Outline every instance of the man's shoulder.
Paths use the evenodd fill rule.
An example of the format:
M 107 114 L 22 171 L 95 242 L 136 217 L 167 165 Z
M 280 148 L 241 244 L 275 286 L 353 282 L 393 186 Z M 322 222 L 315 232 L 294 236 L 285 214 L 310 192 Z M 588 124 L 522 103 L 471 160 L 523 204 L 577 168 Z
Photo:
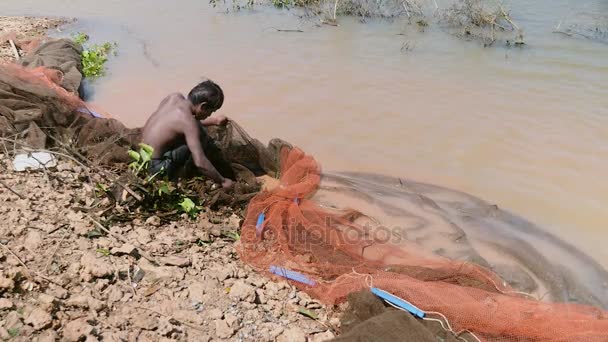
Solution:
M 171 100 L 184 100 L 186 99 L 184 95 L 178 92 L 173 92 L 175 93 L 171 93 L 165 97 L 164 101 Z

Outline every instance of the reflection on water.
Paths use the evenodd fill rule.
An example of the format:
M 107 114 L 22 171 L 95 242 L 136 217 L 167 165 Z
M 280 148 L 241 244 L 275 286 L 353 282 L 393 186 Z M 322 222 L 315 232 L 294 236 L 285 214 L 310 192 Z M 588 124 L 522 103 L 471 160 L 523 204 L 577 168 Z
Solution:
M 528 218 L 578 246 L 582 246 L 608 266 L 608 250 L 601 249 L 608 213 L 602 206 L 608 202 L 608 183 L 602 180 L 607 173 L 608 103 L 608 53 L 606 45 L 550 33 L 559 22 L 583 13 L 608 13 L 605 0 L 511 1 L 512 15 L 524 29 L 528 46 L 522 49 L 498 47 L 486 49 L 473 42 L 463 42 L 432 27 L 422 34 L 401 21 L 359 23 L 354 20 L 342 19 L 340 27 L 316 27 L 294 15 L 261 8 L 253 13 L 223 14 L 198 0 L 174 2 L 157 0 L 104 1 L 102 5 L 94 1 L 2 0 L 5 14 L 36 14 L 76 16 L 82 20 L 64 34 L 84 29 L 97 41 L 117 40 L 121 55 L 110 62 L 110 76 L 96 82 L 93 100 L 130 125 L 141 125 L 166 93 L 187 90 L 204 74 L 223 85 L 227 98 L 223 113 L 241 122 L 253 135 L 265 140 L 279 135 L 313 153 L 327 169 L 364 171 L 401 176 L 459 189 L 491 201 Z M 281 33 L 271 28 L 302 28 L 304 33 Z M 407 41 L 414 48 L 403 54 L 400 47 Z

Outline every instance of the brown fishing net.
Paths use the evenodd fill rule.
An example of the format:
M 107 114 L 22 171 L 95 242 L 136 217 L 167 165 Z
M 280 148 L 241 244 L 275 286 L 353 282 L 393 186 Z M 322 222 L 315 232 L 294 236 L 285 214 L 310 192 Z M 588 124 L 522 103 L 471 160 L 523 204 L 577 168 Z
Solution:
M 286 149 L 282 150 L 280 186 L 272 191 L 260 193 L 250 203 L 243 226 L 239 251 L 242 259 L 267 274 L 277 274 L 293 279 L 293 283 L 311 295 L 327 303 L 342 302 L 350 293 L 373 287 L 381 289 L 408 301 L 426 312 L 429 318 L 441 319 L 445 317 L 450 324 L 447 329 L 468 340 L 497 341 L 608 341 L 608 313 L 594 307 L 575 304 L 540 302 L 516 293 L 494 273 L 485 268 L 469 262 L 455 261 L 420 250 L 414 242 L 409 242 L 411 248 L 404 248 L 404 242 L 400 241 L 398 246 L 389 240 L 380 240 L 369 228 L 356 223 L 359 213 L 322 207 L 308 199 L 317 189 L 321 178 L 320 170 L 315 160 L 298 149 Z

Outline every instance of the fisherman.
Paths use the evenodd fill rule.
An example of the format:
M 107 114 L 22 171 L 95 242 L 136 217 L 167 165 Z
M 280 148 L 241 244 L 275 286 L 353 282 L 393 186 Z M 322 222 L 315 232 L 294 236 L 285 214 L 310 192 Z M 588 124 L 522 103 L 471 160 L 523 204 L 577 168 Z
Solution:
M 147 121 L 143 129 L 143 142 L 151 146 L 154 150 L 149 167 L 150 174 L 155 174 L 162 171 L 171 179 L 176 179 L 191 171 L 188 169 L 197 169 L 205 176 L 211 179 L 224 188 L 230 188 L 234 181 L 224 177 L 213 164 L 217 159 L 217 148 L 207 133 L 205 126 L 225 124 L 228 119 L 222 115 L 211 117 L 209 116 L 222 107 L 224 96 L 222 89 L 211 80 L 205 80 L 194 87 L 189 93 L 187 98 L 180 93 L 174 93 L 167 96 Z

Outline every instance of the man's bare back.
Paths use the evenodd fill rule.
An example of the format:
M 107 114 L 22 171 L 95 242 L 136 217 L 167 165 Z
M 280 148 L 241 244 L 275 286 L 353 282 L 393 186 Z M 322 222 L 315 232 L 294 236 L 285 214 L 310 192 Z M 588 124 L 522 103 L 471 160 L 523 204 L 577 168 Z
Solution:
M 191 103 L 181 94 L 175 93 L 167 96 L 160 104 L 156 111 L 150 116 L 145 125 L 143 131 L 143 141 L 154 148 L 153 158 L 160 158 L 166 152 L 174 147 L 181 145 L 185 143 L 185 132 L 187 127 L 197 127 L 197 123 L 191 111 Z
M 206 121 L 211 124 L 219 123 L 223 118 L 210 120 L 209 116 L 217 109 L 209 106 L 207 102 L 202 102 L 195 105 L 191 100 L 178 93 L 174 93 L 166 97 L 147 121 L 143 129 L 143 142 L 154 148 L 153 158 L 157 161 L 165 161 L 171 157 L 172 150 L 179 149 L 181 154 L 188 153 L 197 168 L 205 175 L 225 187 L 229 187 L 233 182 L 223 177 L 205 155 L 201 142 L 202 124 L 199 120 L 207 119 Z

